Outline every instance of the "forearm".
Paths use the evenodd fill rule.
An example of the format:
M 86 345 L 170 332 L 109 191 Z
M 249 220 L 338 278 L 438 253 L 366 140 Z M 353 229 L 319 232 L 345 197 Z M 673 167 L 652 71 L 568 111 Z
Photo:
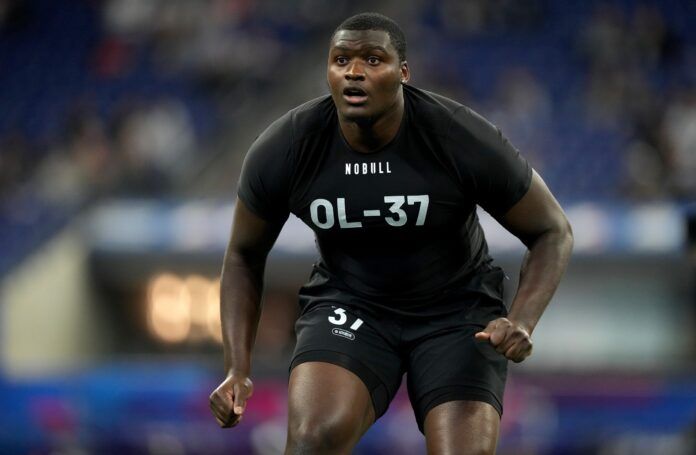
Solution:
M 233 373 L 248 376 L 251 366 L 251 351 L 253 347 L 261 311 L 261 297 L 263 286 L 263 276 L 265 261 L 254 263 L 237 253 L 228 251 L 225 257 L 221 280 L 221 316 L 225 369 L 227 374 Z
M 522 325 L 531 334 L 551 299 L 565 271 L 572 250 L 573 238 L 570 226 L 564 227 L 548 231 L 540 236 L 530 245 L 522 264 L 518 289 L 512 303 L 510 312 L 508 317 Z

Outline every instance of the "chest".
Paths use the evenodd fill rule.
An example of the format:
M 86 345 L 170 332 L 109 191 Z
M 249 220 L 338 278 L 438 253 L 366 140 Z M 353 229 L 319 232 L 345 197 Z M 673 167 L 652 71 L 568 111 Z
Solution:
M 361 154 L 348 149 L 342 138 L 334 136 L 301 154 L 291 200 L 291 210 L 319 235 L 323 233 L 363 233 L 373 231 L 390 231 L 401 234 L 407 231 L 419 232 L 455 228 L 466 220 L 475 207 L 471 197 L 456 179 L 456 170 L 447 168 L 447 160 L 443 160 L 441 150 L 411 134 L 405 133 L 384 149 L 374 154 Z

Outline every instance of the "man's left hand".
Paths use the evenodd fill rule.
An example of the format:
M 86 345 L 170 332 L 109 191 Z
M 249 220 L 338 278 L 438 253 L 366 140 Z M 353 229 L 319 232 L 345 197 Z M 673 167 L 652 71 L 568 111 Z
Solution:
M 495 347 L 496 351 L 502 354 L 507 358 L 517 363 L 521 362 L 532 353 L 533 344 L 528 330 L 518 323 L 506 318 L 499 318 L 489 322 L 485 329 L 475 334 L 475 338 L 480 341 L 487 340 Z

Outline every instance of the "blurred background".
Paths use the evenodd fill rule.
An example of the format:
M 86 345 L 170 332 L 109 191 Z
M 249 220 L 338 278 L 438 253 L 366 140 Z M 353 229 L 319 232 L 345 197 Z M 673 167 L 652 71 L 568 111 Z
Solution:
M 220 431 L 208 409 L 208 395 L 223 378 L 218 276 L 229 232 L 240 164 L 252 140 L 274 119 L 303 101 L 326 93 L 325 62 L 330 33 L 346 16 L 369 9 L 396 18 L 408 36 L 412 85 L 442 93 L 474 108 L 499 126 L 542 175 L 564 206 L 575 229 L 575 254 L 566 277 L 535 332 L 535 354 L 521 365 L 511 365 L 499 454 L 692 454 L 696 452 L 696 9 L 694 1 L 422 0 L 418 1 L 308 0 L 0 0 L 0 453 L 158 453 L 280 453 L 285 441 L 287 369 L 292 348 L 297 289 L 309 275 L 316 253 L 311 232 L 294 217 L 287 224 L 269 260 L 264 310 L 254 356 L 255 393 L 243 423 L 234 430 Z M 425 453 L 404 389 L 364 438 L 355 453 Z M 506 294 L 513 294 L 523 251 L 520 244 L 484 213 L 480 214 L 493 255 L 511 277 Z

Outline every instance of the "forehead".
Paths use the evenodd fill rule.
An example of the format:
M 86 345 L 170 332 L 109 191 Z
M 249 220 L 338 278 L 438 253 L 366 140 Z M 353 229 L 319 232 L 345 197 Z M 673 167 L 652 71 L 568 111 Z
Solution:
M 339 48 L 345 48 L 353 50 L 359 50 L 365 48 L 383 47 L 390 53 L 397 53 L 391 42 L 390 36 L 386 31 L 378 30 L 339 30 L 333 36 L 331 42 L 331 50 Z

